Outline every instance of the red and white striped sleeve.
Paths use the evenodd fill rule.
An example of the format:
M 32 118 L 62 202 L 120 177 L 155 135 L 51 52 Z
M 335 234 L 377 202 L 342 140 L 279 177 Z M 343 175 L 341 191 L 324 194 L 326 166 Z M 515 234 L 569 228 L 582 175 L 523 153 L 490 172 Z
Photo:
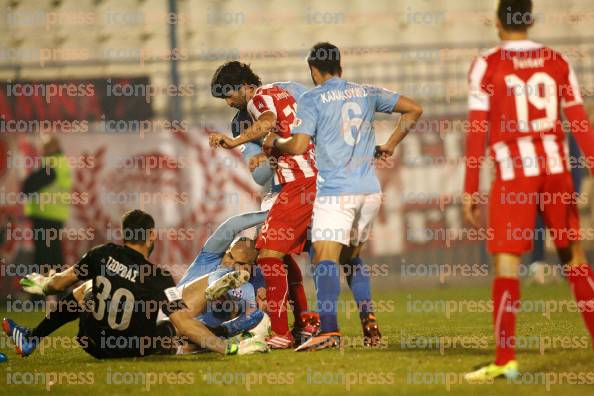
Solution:
M 267 112 L 271 112 L 277 115 L 275 104 L 272 97 L 269 95 L 259 93 L 259 94 L 254 95 L 252 99 L 248 102 L 247 109 L 250 114 L 254 120 L 258 120 L 261 116 L 263 114 Z
M 479 186 L 480 167 L 485 158 L 487 130 L 487 119 L 490 108 L 490 95 L 484 88 L 484 81 L 488 66 L 486 59 L 482 56 L 478 56 L 471 66 L 468 77 L 469 89 L 468 106 L 469 110 L 468 117 L 468 124 L 466 140 L 466 165 L 464 189 L 465 192 L 471 194 L 478 192 Z

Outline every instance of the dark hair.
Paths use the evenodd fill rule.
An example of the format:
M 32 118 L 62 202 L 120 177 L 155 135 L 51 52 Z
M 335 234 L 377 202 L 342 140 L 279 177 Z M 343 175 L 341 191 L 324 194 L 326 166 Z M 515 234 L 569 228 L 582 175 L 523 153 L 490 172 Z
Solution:
M 145 242 L 148 238 L 149 231 L 155 227 L 155 223 L 153 217 L 149 214 L 141 210 L 136 209 L 126 212 L 122 217 L 121 223 L 122 227 L 123 239 L 126 242 L 138 243 L 139 242 Z
M 238 61 L 230 61 L 218 67 L 213 76 L 211 82 L 211 93 L 213 97 L 220 98 L 227 98 L 233 90 L 238 90 L 243 85 L 250 85 L 258 87 L 262 85 L 260 78 L 252 71 L 249 65 Z
M 313 46 L 309 53 L 307 60 L 309 66 L 314 67 L 323 73 L 328 73 L 334 75 L 340 74 L 342 72 L 340 50 L 333 44 L 326 42 L 320 42 Z
M 498 19 L 499 19 L 505 30 L 516 31 L 526 31 L 534 22 L 532 11 L 533 7 L 532 0 L 500 0 L 497 12 Z

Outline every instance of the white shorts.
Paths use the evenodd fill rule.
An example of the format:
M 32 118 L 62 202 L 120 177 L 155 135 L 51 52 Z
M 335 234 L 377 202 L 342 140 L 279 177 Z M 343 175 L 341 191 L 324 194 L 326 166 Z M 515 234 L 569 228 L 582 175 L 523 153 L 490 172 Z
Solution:
M 372 227 L 373 222 L 379 211 L 382 199 L 382 193 L 372 193 L 370 194 L 365 194 L 334 196 L 324 196 L 316 197 L 313 210 L 313 218 L 311 234 L 312 242 L 321 241 L 334 241 L 346 245 L 356 246 L 367 241 Z

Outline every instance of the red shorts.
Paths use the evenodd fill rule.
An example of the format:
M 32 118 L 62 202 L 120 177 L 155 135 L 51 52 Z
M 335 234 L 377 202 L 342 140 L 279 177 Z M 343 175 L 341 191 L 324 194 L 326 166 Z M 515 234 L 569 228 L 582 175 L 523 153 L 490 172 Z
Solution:
M 269 212 L 265 222 L 262 227 L 256 243 L 257 249 L 268 249 L 288 254 L 301 253 L 307 240 L 308 229 L 310 225 L 316 191 L 316 177 L 309 178 L 284 184 Z
M 579 240 L 579 220 L 576 202 L 577 198 L 570 173 L 561 174 L 526 177 L 505 181 L 497 179 L 493 182 L 489 202 L 489 225 L 492 238 L 488 242 L 488 250 L 492 253 L 507 253 L 520 255 L 532 249 L 532 243 L 535 238 L 544 239 L 543 231 L 534 230 L 537 212 L 540 212 L 550 235 L 557 248 L 566 248 L 571 241 Z

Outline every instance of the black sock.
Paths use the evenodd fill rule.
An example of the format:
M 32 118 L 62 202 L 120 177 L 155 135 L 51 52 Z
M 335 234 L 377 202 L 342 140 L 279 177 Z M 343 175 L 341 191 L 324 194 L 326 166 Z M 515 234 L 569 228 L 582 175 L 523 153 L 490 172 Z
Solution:
M 38 340 L 43 337 L 47 336 L 65 324 L 79 318 L 80 314 L 80 308 L 71 291 L 70 293 L 63 298 L 59 300 L 55 309 L 47 314 L 46 316 L 31 333 L 30 336 L 35 338 Z

